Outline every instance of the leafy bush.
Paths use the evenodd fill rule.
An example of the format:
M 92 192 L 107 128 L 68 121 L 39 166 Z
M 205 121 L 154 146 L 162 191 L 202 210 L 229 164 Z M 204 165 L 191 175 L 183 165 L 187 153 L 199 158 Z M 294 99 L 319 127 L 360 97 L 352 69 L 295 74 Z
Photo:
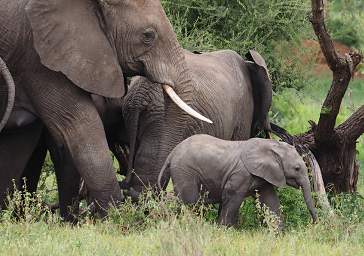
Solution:
M 198 50 L 209 51 L 221 49 L 233 49 L 243 56 L 249 49 L 255 49 L 261 53 L 267 61 L 273 80 L 274 87 L 288 87 L 295 86 L 302 87 L 302 76 L 296 70 L 294 63 L 288 63 L 276 54 L 275 47 L 283 41 L 294 41 L 306 35 L 310 30 L 310 25 L 306 19 L 306 15 L 309 8 L 308 1 L 304 0 L 289 0 L 285 1 L 275 0 L 214 0 L 210 1 L 198 0 L 164 0 L 163 3 L 167 13 L 174 27 L 178 37 L 183 46 L 190 50 Z
M 328 26 L 333 35 L 333 38 L 340 42 L 352 47 L 356 47 L 358 49 L 364 50 L 364 39 L 362 35 L 364 34 L 364 2 L 360 0 L 334 0 L 331 4 L 328 19 Z

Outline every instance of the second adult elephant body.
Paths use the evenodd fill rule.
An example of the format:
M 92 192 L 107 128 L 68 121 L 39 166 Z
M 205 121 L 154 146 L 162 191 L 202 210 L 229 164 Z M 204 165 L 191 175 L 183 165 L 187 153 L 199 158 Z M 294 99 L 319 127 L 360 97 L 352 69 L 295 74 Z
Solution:
M 211 53 L 195 54 L 186 51 L 185 56 L 188 67 L 193 75 L 193 86 L 179 86 L 177 93 L 185 102 L 212 120 L 213 124 L 205 123 L 191 118 L 174 105 L 169 98 L 164 96 L 163 91 L 144 78 L 135 78 L 132 82 L 128 93 L 123 104 L 123 113 L 126 126 L 129 135 L 130 151 L 129 168 L 132 168 L 127 178 L 126 185 L 139 192 L 147 185 L 156 186 L 159 172 L 167 156 L 178 143 L 195 134 L 208 134 L 226 140 L 246 140 L 256 133 L 256 126 L 269 131 L 268 113 L 272 98 L 272 89 L 264 59 L 257 53 L 251 50 L 249 56 L 252 61 L 245 61 L 235 52 L 226 50 Z

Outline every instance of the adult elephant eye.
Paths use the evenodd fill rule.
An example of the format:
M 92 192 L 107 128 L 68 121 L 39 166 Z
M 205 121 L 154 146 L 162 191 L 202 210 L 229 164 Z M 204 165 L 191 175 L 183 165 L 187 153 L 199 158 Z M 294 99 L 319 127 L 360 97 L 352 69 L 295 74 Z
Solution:
M 157 36 L 157 35 L 156 31 L 152 28 L 150 28 L 146 29 L 143 33 L 143 43 L 149 46 L 150 45 L 156 40 Z

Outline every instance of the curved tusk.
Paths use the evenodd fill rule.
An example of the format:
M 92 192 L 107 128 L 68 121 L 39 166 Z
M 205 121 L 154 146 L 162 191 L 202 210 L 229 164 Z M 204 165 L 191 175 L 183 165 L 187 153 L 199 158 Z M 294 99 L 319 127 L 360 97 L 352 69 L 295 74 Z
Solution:
M 174 103 L 184 111 L 193 117 L 211 124 L 213 123 L 211 120 L 205 117 L 196 111 L 194 110 L 183 101 L 170 86 L 166 85 L 162 85 L 165 91 Z

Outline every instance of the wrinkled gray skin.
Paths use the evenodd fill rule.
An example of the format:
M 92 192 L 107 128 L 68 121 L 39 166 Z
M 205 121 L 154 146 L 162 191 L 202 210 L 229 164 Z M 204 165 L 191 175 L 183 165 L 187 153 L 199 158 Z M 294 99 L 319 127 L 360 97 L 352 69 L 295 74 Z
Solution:
M 208 193 L 206 203 L 220 203 L 218 222 L 223 225 L 232 226 L 237 224 L 239 209 L 244 199 L 249 196 L 254 196 L 256 189 L 260 195 L 260 201 L 268 206 L 271 211 L 280 217 L 279 199 L 273 187 L 282 187 L 286 185 L 303 189 L 304 199 L 315 223 L 317 219 L 317 215 L 310 192 L 310 184 L 306 167 L 304 162 L 293 146 L 282 142 L 256 138 L 245 141 L 226 141 L 207 135 L 194 135 L 181 143 L 171 152 L 161 170 L 158 181 L 160 188 L 165 188 L 168 182 L 162 182 L 162 177 L 166 175 L 171 177 L 176 195 L 186 204 L 195 204 L 200 198 L 202 193 Z
M 26 184 L 27 192 L 31 193 L 36 192 L 37 187 L 43 164 L 48 150 L 54 163 L 58 189 L 60 213 L 62 218 L 67 221 L 75 221 L 74 217 L 78 212 L 78 203 L 80 184 L 80 176 L 72 161 L 68 152 L 63 147 L 59 148 L 45 128 L 43 130 L 40 122 L 34 124 L 27 126 L 22 129 L 6 130 L 0 134 L 0 151 L 5 152 L 0 155 L 0 160 L 2 166 L 7 165 L 7 169 L 11 168 L 12 172 L 2 172 L 0 181 L 6 181 L 10 179 L 3 178 L 6 173 L 12 175 L 18 187 L 21 191 Z M 128 145 L 127 136 L 122 118 L 122 112 L 121 107 L 122 99 L 112 99 L 104 98 L 100 96 L 92 95 L 92 98 L 103 122 L 109 147 L 119 163 L 121 174 L 126 176 L 127 166 L 127 149 Z M 1 184 L 1 187 L 9 187 L 10 184 Z M 24 183 L 24 177 L 26 182 Z
M 163 95 L 163 91 L 145 78 L 134 78 L 131 83 L 128 94 L 124 99 L 123 114 L 129 137 L 130 149 L 129 167 L 131 170 L 124 185 L 138 192 L 142 191 L 148 185 L 156 187 L 158 175 L 162 166 L 168 155 L 177 144 L 194 134 L 206 133 L 222 139 L 231 140 L 245 140 L 256 134 L 252 127 L 260 127 L 265 130 L 269 130 L 268 112 L 271 105 L 272 95 L 272 87 L 266 68 L 252 62 L 243 60 L 237 53 L 227 50 L 209 53 L 195 54 L 185 51 L 185 57 L 193 78 L 193 86 L 180 86 L 177 91 L 178 95 L 193 108 L 212 120 L 213 124 L 205 123 L 191 118 L 174 105 L 169 98 Z M 254 52 L 256 62 L 265 61 L 258 53 Z
M 0 56 L 7 64 L 15 79 L 16 91 L 15 105 L 9 122 L 16 125 L 12 129 L 22 127 L 38 118 L 44 124 L 59 147 L 65 148 L 85 181 L 92 201 L 96 201 L 99 208 L 99 212 L 103 215 L 111 202 L 121 202 L 122 197 L 113 168 L 102 123 L 97 111 L 90 97 L 90 93 L 108 97 L 122 97 L 125 92 L 124 77 L 138 74 L 144 75 L 153 82 L 170 85 L 173 89 L 182 84 L 188 84 L 190 79 L 182 51 L 171 25 L 164 12 L 159 0 L 0 0 Z M 0 164 L 0 170 L 5 172 L 4 166 Z
M 10 112 L 13 107 L 15 98 L 15 86 L 13 78 L 6 64 L 0 56 L 0 84 L 4 85 L 0 87 L 0 133 L 7 123 L 10 116 Z

